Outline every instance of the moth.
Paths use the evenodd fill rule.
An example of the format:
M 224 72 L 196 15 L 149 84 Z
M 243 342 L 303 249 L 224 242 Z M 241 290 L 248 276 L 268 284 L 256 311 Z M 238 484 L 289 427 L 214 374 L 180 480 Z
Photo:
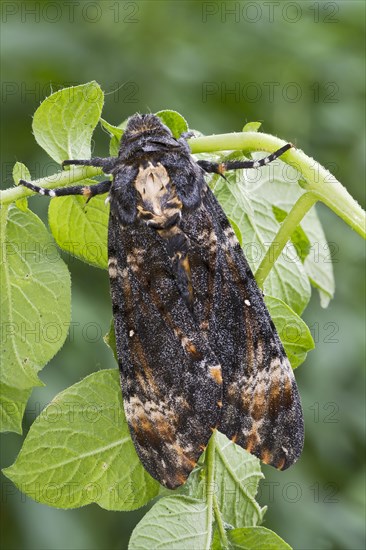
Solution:
M 261 167 L 271 162 L 290 148 L 290 143 L 263 159 L 218 163 L 193 159 L 184 133 L 178 140 L 158 117 L 152 114 L 136 114 L 129 119 L 116 157 L 64 161 L 63 165 L 81 165 L 99 167 L 112 178 L 90 186 L 74 186 L 50 190 L 21 181 L 29 189 L 47 196 L 83 195 L 88 199 L 109 192 L 110 210 L 108 237 L 109 276 L 124 409 L 135 448 L 145 469 L 164 486 L 173 489 L 184 484 L 216 429 L 267 464 L 283 470 L 293 464 L 301 454 L 304 436 L 303 418 L 298 390 L 290 364 L 245 256 L 223 210 L 205 181 L 206 173 L 224 174 L 229 170 Z

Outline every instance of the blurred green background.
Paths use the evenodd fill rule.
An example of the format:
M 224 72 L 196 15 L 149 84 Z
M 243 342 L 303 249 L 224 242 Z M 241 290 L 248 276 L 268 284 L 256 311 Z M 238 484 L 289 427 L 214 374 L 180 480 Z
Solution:
M 2 189 L 11 186 L 11 169 L 15 161 L 25 162 L 35 179 L 58 169 L 32 139 L 31 116 L 43 98 L 61 87 L 96 79 L 107 94 L 103 118 L 116 125 L 136 111 L 144 112 L 170 108 L 183 113 L 191 127 L 208 134 L 241 130 L 246 121 L 263 121 L 262 130 L 293 142 L 330 169 L 358 201 L 364 204 L 364 57 L 365 5 L 363 1 L 325 2 L 222 2 L 151 1 L 133 2 L 2 2 L 2 100 Z M 278 533 L 296 549 L 364 549 L 364 371 L 364 242 L 331 212 L 319 207 L 327 238 L 335 244 L 334 266 L 336 282 L 335 300 L 323 311 L 315 294 L 304 315 L 316 340 L 316 348 L 296 373 L 303 403 L 306 425 L 305 450 L 298 464 L 284 473 L 264 466 L 265 480 L 261 485 L 260 502 L 269 506 L 265 525 Z M 2 475 L 2 549 L 97 550 L 126 548 L 131 531 L 145 510 L 132 513 L 109 513 L 94 505 L 70 511 L 52 509 L 24 497 Z M 107 274 L 64 255 L 72 274 L 74 335 L 40 375 L 47 387 L 34 391 L 24 420 L 24 433 L 53 395 L 97 369 L 114 366 L 113 358 L 101 339 L 83 334 L 86 323 L 98 321 L 101 335 L 108 331 L 111 313 Z M 12 464 L 21 446 L 22 437 L 11 434 L 2 437 L 2 467 Z M 109 137 L 99 129 L 95 132 L 95 155 L 107 155 Z M 37 197 L 30 199 L 30 206 L 47 222 L 47 200 Z

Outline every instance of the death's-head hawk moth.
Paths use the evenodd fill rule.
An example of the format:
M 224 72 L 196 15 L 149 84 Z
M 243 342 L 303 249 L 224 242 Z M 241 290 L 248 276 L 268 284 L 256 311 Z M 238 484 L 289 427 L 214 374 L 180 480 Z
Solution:
M 81 194 L 89 199 L 98 194 L 109 193 L 110 209 L 108 240 L 109 272 L 117 348 L 125 413 L 136 450 L 146 470 L 165 487 L 176 488 L 184 483 L 207 445 L 212 432 L 218 429 L 234 442 L 276 468 L 285 469 L 295 462 L 302 450 L 304 429 L 299 394 L 290 364 L 247 261 L 227 218 L 204 178 L 207 172 L 224 175 L 227 170 L 260 167 L 274 160 L 291 147 L 290 143 L 261 160 L 235 161 L 220 164 L 194 159 L 184 135 L 178 139 L 154 114 L 137 115 L 130 118 L 121 140 L 118 157 L 64 161 L 64 165 L 85 165 L 99 167 L 113 178 L 91 186 L 75 186 L 50 190 L 22 181 L 29 189 L 52 197 Z

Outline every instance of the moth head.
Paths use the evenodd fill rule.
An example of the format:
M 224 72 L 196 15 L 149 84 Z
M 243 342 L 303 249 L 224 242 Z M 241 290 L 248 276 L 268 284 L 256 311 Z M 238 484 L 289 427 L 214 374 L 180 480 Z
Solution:
M 172 136 L 170 129 L 162 123 L 160 119 L 156 115 L 152 114 L 135 114 L 128 120 L 125 132 L 123 137 L 126 139 L 136 138 L 142 136 L 143 134 L 156 136 L 165 135 Z
M 169 128 L 162 123 L 158 116 L 151 114 L 136 114 L 128 119 L 125 131 L 121 138 L 119 150 L 119 156 L 122 161 L 133 160 L 140 162 L 142 156 L 161 152 L 162 148 L 172 147 L 174 149 L 183 147 L 174 137 Z

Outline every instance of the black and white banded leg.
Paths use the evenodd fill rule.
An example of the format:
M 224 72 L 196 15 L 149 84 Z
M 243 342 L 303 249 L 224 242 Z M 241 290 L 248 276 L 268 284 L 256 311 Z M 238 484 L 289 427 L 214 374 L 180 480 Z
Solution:
M 102 168 L 103 172 L 107 174 L 112 172 L 116 165 L 118 158 L 116 157 L 108 157 L 104 158 L 98 157 L 94 157 L 96 158 L 82 160 L 78 159 L 73 160 L 69 159 L 62 162 L 62 166 L 75 165 L 86 166 L 90 166 Z
M 229 170 L 244 169 L 258 168 L 266 165 L 270 163 L 279 157 L 288 150 L 294 146 L 290 142 L 273 153 L 264 158 L 253 161 L 231 161 L 220 163 L 216 163 L 208 161 L 202 160 L 197 161 L 198 165 L 204 170 L 209 173 L 216 173 L 223 176 L 225 172 Z
M 37 186 L 31 183 L 24 180 L 20 180 L 19 184 L 23 185 L 29 189 L 42 195 L 53 197 L 76 195 L 81 195 L 85 196 L 89 200 L 96 195 L 103 194 L 109 192 L 113 180 L 108 180 L 89 186 L 85 186 L 79 185 L 60 188 L 53 189 L 49 189 Z

